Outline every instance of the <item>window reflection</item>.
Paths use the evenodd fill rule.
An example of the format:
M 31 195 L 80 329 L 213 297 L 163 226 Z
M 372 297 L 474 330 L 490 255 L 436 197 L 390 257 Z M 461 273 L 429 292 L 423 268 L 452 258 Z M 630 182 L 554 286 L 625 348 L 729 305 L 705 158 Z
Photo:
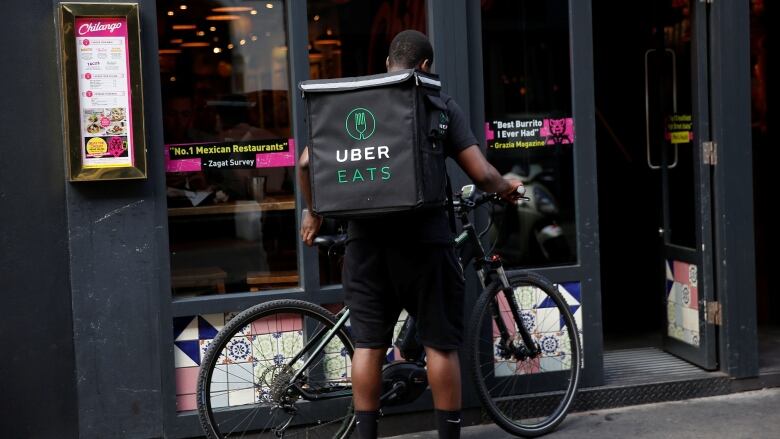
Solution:
M 426 2 L 422 0 L 307 0 L 308 19 L 310 75 L 312 79 L 368 75 L 386 72 L 385 62 L 392 39 L 398 32 L 407 29 L 414 29 L 426 33 Z
M 512 175 L 523 180 L 532 201 L 493 211 L 493 237 L 496 241 L 496 248 L 509 266 L 536 266 L 572 263 L 576 261 L 576 241 L 573 174 L 573 151 L 575 140 L 573 125 L 571 99 L 568 32 L 568 0 L 531 1 L 527 0 L 484 0 L 482 4 L 482 25 L 487 151 L 488 160 L 504 175 Z
M 188 1 L 184 9 L 180 1 L 157 1 L 164 130 L 173 293 L 178 296 L 273 289 L 298 285 L 295 219 L 294 184 L 295 145 L 291 135 L 286 13 L 283 1 Z
M 308 17 L 310 78 L 318 79 L 368 75 L 386 72 L 385 62 L 392 39 L 399 32 L 406 29 L 414 29 L 426 33 L 426 5 L 424 0 L 307 0 Z M 339 247 L 326 244 L 320 247 L 320 277 L 322 285 L 341 284 L 341 265 L 344 254 Z M 346 233 L 346 222 L 325 219 L 320 235 L 331 236 Z

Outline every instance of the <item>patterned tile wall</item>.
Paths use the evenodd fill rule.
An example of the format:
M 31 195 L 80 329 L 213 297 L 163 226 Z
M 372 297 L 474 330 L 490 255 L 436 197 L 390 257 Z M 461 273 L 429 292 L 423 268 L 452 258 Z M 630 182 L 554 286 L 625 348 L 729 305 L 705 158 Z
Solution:
M 696 265 L 674 260 L 666 260 L 666 287 L 668 336 L 677 339 L 693 346 L 699 347 L 699 310 L 698 285 L 698 270 Z
M 196 410 L 196 390 L 199 367 L 203 353 L 208 344 L 225 324 L 225 314 L 211 314 L 198 316 L 180 317 L 174 318 L 174 348 L 175 372 L 177 395 L 177 411 Z
M 213 381 L 224 383 L 225 389 L 231 391 L 212 400 L 213 407 L 233 406 L 262 401 L 267 392 L 262 383 L 266 371 L 289 360 L 302 348 L 302 322 L 299 316 L 288 315 L 258 320 L 242 329 L 241 334 L 233 338 L 227 345 L 226 354 L 220 356 Z M 174 350 L 177 397 L 177 411 L 197 410 L 196 401 L 197 377 L 201 362 L 209 345 L 218 332 L 235 314 L 229 313 L 182 317 L 174 318 Z M 338 376 L 328 376 L 328 378 L 343 378 L 349 373 L 350 361 L 346 350 L 335 340 L 326 347 L 325 366 L 326 371 L 338 370 Z
M 225 386 L 232 390 L 221 399 L 213 401 L 215 407 L 245 404 L 261 400 L 264 396 L 262 387 L 256 385 L 267 368 L 291 358 L 300 347 L 301 322 L 290 318 L 269 326 L 258 320 L 242 330 L 243 335 L 234 338 L 227 346 L 227 356 L 220 356 L 216 373 L 223 374 Z M 178 317 L 173 320 L 177 411 L 196 410 L 196 391 L 199 368 L 209 344 L 235 313 Z M 496 375 L 522 374 L 561 369 L 569 366 L 564 352 L 568 349 L 565 329 L 554 305 L 532 288 L 518 288 L 515 295 L 521 305 L 523 317 L 532 329 L 533 336 L 544 350 L 544 356 L 534 362 L 518 364 L 496 359 Z M 332 342 L 326 349 L 325 370 L 339 370 L 340 377 L 328 375 L 330 379 L 349 378 L 351 362 L 345 350 Z M 582 322 L 581 298 L 579 281 L 559 284 L 559 289 L 567 301 L 580 329 Z M 400 353 L 396 347 L 390 347 L 387 354 L 387 362 L 401 360 Z M 409 315 L 403 311 L 394 329 L 394 341 Z M 342 307 L 339 303 L 324 306 L 335 313 Z M 504 303 L 502 311 L 508 311 Z
M 496 354 L 494 358 L 496 376 L 509 376 L 563 370 L 571 367 L 570 350 L 570 343 L 565 325 L 560 313 L 551 299 L 540 290 L 532 287 L 520 287 L 515 290 L 515 298 L 519 306 L 524 324 L 530 331 L 533 339 L 538 343 L 542 350 L 542 356 L 533 360 L 520 362 L 508 361 Z M 582 345 L 582 314 L 580 282 L 568 282 L 559 284 L 558 288 L 566 301 L 575 319 L 579 332 L 580 340 Z M 499 302 L 499 307 L 508 327 L 514 327 L 512 315 L 507 302 L 502 296 Z M 494 322 L 493 327 L 494 342 L 498 342 L 500 338 L 498 329 Z

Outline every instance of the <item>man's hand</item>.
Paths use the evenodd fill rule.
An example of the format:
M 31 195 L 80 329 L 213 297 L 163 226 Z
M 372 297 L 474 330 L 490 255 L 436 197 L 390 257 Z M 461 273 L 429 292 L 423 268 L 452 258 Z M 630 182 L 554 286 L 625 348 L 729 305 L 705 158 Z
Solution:
M 505 176 L 505 180 L 510 187 L 499 194 L 502 199 L 513 204 L 517 204 L 520 199 L 524 196 L 525 191 L 523 185 L 521 181 L 515 178 L 506 178 Z
M 323 219 L 321 216 L 316 216 L 307 209 L 304 209 L 304 213 L 301 225 L 300 234 L 302 241 L 308 246 L 312 246 L 315 238 L 316 238 L 321 227 Z
M 323 219 L 319 216 L 314 215 L 308 208 L 303 210 L 303 215 L 301 223 L 300 235 L 302 240 L 306 245 L 311 247 L 321 227 Z M 298 177 L 299 187 L 303 194 L 303 198 L 307 206 L 312 206 L 312 200 L 310 187 L 309 168 L 309 160 L 308 147 L 304 147 L 298 162 Z

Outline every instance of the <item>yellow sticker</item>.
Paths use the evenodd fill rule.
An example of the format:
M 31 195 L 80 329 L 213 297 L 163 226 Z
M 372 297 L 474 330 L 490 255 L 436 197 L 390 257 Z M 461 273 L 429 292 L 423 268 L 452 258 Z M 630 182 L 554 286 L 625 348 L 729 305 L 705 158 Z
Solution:
M 97 156 L 101 156 L 106 154 L 108 149 L 108 145 L 104 139 L 98 137 L 94 137 L 89 140 L 86 145 L 86 150 L 89 155 Z
M 690 132 L 688 131 L 679 131 L 677 132 L 672 132 L 671 135 L 671 143 L 674 144 L 689 143 L 690 141 Z

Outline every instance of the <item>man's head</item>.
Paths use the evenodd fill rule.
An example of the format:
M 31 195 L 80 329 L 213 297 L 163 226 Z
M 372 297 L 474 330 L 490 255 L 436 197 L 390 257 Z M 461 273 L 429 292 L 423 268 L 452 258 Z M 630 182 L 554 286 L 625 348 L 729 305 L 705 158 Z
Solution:
M 397 34 L 393 39 L 390 45 L 389 52 L 386 62 L 388 71 L 416 68 L 428 72 L 433 62 L 433 50 L 429 40 L 423 33 L 415 30 L 406 30 Z

